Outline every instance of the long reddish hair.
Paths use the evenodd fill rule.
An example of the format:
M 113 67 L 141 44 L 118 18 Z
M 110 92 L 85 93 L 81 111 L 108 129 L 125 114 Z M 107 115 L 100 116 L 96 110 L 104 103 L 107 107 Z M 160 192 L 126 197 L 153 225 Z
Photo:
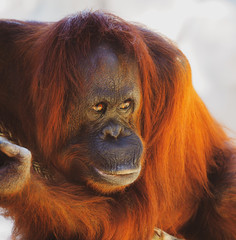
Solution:
M 60 239 L 107 239 L 138 240 L 151 239 L 155 227 L 174 233 L 185 223 L 196 210 L 198 202 L 204 194 L 210 194 L 206 171 L 216 167 L 214 157 L 225 148 L 226 136 L 219 125 L 212 118 L 192 86 L 190 66 L 185 56 L 171 41 L 140 26 L 128 23 L 114 15 L 97 12 L 84 12 L 77 15 L 70 16 L 56 23 L 41 24 L 37 25 L 29 22 L 28 27 L 32 29 L 27 38 L 19 40 L 25 55 L 25 59 L 30 59 L 30 66 L 25 66 L 29 71 L 29 77 L 24 83 L 29 91 L 26 99 L 28 107 L 32 109 L 34 117 L 32 124 L 22 122 L 22 129 L 28 129 L 28 141 L 32 141 L 37 147 L 33 147 L 43 153 L 41 162 L 56 162 L 57 152 L 66 140 L 67 107 L 70 105 L 69 96 L 79 94 L 83 86 L 83 80 L 80 73 L 81 68 L 80 59 L 84 58 L 98 45 L 103 42 L 107 42 L 123 53 L 132 56 L 138 64 L 140 73 L 140 84 L 142 91 L 142 102 L 137 121 L 137 126 L 146 146 L 146 152 L 142 174 L 136 182 L 122 191 L 107 196 L 94 193 L 85 186 L 80 186 L 64 181 L 53 183 L 34 174 L 30 182 L 22 192 L 10 200 L 17 203 L 10 208 L 8 214 L 14 217 L 17 228 L 15 234 L 24 232 L 26 239 L 44 239 L 50 233 Z

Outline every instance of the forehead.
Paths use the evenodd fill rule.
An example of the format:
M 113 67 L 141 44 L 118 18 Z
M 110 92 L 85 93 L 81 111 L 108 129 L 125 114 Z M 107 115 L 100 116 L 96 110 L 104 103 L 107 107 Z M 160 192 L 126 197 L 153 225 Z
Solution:
M 88 87 L 87 89 L 90 93 L 94 95 L 99 94 L 108 95 L 121 94 L 125 94 L 131 91 L 135 92 L 139 91 L 139 75 L 138 66 L 134 59 L 123 54 L 119 54 L 106 45 L 103 45 L 96 48 L 94 52 L 90 55 L 86 61 L 84 72 L 85 83 Z

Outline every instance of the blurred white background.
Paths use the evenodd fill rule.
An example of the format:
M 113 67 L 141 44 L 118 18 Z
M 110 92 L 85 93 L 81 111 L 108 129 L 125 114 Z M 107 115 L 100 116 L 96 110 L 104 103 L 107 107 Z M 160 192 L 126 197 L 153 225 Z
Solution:
M 192 67 L 193 81 L 195 88 L 204 101 L 215 118 L 224 126 L 231 137 L 236 138 L 236 31 L 236 0 L 0 0 L 0 18 L 9 18 L 25 20 L 52 21 L 56 21 L 69 14 L 86 9 L 92 10 L 101 9 L 111 12 L 125 19 L 130 21 L 143 23 L 149 28 L 165 35 L 175 41 L 188 58 Z M 9 239 L 12 227 L 11 221 L 0 218 L 0 240 L 5 240 Z

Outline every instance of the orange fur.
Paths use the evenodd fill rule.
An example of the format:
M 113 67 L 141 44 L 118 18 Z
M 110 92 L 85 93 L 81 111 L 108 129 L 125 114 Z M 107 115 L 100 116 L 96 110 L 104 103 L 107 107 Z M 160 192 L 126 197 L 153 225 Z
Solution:
M 28 32 L 17 40 L 19 54 L 24 61 L 21 64 L 24 78 L 19 85 L 19 92 L 24 96 L 19 105 L 22 110 L 20 120 L 21 130 L 10 129 L 22 143 L 32 151 L 34 159 L 53 171 L 58 167 L 67 169 L 71 158 L 75 158 L 77 153 L 84 150 L 82 145 L 73 151 L 69 149 L 67 156 L 58 156 L 59 150 L 68 139 L 66 131 L 68 95 L 82 94 L 83 82 L 80 72 L 80 58 L 85 58 L 94 47 L 104 40 L 110 42 L 123 52 L 134 57 L 139 66 L 142 95 L 142 103 L 136 122 L 146 147 L 142 175 L 135 183 L 120 192 L 104 195 L 100 195 L 84 185 L 76 185 L 58 177 L 56 182 L 41 178 L 32 170 L 31 179 L 20 193 L 1 199 L 1 204 L 6 210 L 6 215 L 13 217 L 15 224 L 14 234 L 28 240 L 78 239 L 89 240 L 93 239 L 110 240 L 142 240 L 151 239 L 154 233 L 154 226 L 181 237 L 186 236 L 190 239 L 201 239 L 189 231 L 195 227 L 193 218 L 198 215 L 199 207 L 205 201 L 214 208 L 213 215 L 206 209 L 200 211 L 209 221 L 199 220 L 199 226 L 210 231 L 207 239 L 232 240 L 236 238 L 236 193 L 235 160 L 233 161 L 234 148 L 228 144 L 229 140 L 219 125 L 210 115 L 192 86 L 190 66 L 185 56 L 172 42 L 142 27 L 128 23 L 115 16 L 98 12 L 89 12 L 71 16 L 55 23 L 24 23 L 24 27 Z M 209 178 L 210 173 L 218 175 L 223 179 L 218 190 L 216 181 Z M 87 168 L 86 150 L 84 159 L 80 159 L 82 170 Z M 26 120 L 29 108 L 33 113 L 30 121 Z

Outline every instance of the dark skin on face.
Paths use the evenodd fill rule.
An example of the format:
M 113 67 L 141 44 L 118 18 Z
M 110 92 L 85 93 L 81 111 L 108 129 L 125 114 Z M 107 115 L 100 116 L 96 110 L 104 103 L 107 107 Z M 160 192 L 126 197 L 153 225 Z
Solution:
M 76 135 L 72 140 L 73 143 L 78 143 L 80 138 L 87 143 L 89 159 L 89 167 L 84 176 L 86 182 L 94 187 L 99 186 L 99 190 L 102 186 L 112 191 L 130 184 L 138 178 L 141 170 L 141 162 L 143 150 L 143 146 L 141 138 L 137 134 L 134 121 L 140 107 L 140 102 L 141 96 L 139 84 L 139 75 L 137 63 L 129 57 L 118 54 L 108 46 L 102 45 L 97 47 L 84 63 L 83 76 L 85 83 L 85 88 L 83 89 L 82 98 L 74 109 L 71 114 L 69 126 L 69 132 L 79 132 L 77 139 Z M 76 164 L 76 158 L 71 165 L 71 170 L 70 175 L 76 182 L 78 173 L 82 171 L 76 167 L 81 168 L 81 164 Z M 78 127 L 78 122 L 83 123 Z

